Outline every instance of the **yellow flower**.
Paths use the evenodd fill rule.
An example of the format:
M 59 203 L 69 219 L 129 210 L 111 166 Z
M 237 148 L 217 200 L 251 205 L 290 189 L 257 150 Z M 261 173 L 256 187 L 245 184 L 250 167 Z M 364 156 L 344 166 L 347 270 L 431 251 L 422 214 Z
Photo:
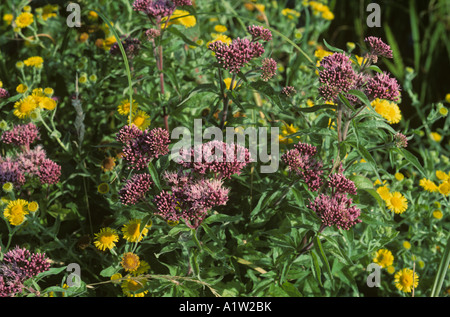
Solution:
M 90 11 L 88 14 L 88 19 L 92 20 L 96 20 L 98 19 L 98 15 L 97 12 L 93 11 Z
M 108 172 L 113 170 L 116 165 L 115 161 L 117 160 L 113 157 L 107 157 L 102 160 L 101 167 L 104 172 Z
M 213 40 L 207 42 L 206 46 L 209 46 L 209 44 L 218 41 L 220 41 L 227 44 L 227 45 L 231 44 L 232 40 L 231 38 L 223 34 L 218 34 L 214 33 L 210 35 L 214 36 L 213 37 Z
M 25 28 L 32 24 L 34 20 L 33 14 L 28 12 L 22 12 L 15 20 L 15 22 L 18 28 Z
M 433 216 L 434 218 L 439 220 L 442 219 L 443 215 L 442 211 L 440 210 L 434 210 L 433 212 Z
M 57 15 L 56 11 L 57 13 L 58 7 L 59 6 L 55 5 L 48 4 L 43 7 L 42 18 L 45 21 L 52 17 L 56 17 Z
M 403 243 L 403 247 L 408 250 L 411 248 L 411 243 L 408 241 L 404 241 Z
M 446 93 L 445 100 L 448 104 L 449 102 L 450 104 L 450 93 L 448 93 L 447 95 Z
M 334 15 L 333 12 L 329 11 L 331 10 L 327 10 L 323 12 L 322 13 L 322 18 L 324 18 L 326 20 L 332 20 L 334 19 Z
M 321 48 L 319 48 L 315 51 L 314 56 L 320 61 L 326 56 L 332 55 L 333 53 L 329 51 L 325 50 Z
M 149 290 L 144 290 L 146 279 L 144 278 L 130 278 L 128 279 L 127 279 L 121 284 L 122 290 L 125 295 L 129 297 L 142 297 L 149 292 L 147 291 Z
M 13 15 L 9 13 L 5 14 L 3 16 L 3 22 L 4 20 L 6 24 L 9 25 L 12 23 L 13 19 Z
M 21 84 L 16 87 L 16 91 L 20 94 L 24 94 L 28 89 L 27 85 Z
M 127 271 L 132 272 L 137 270 L 140 264 L 139 256 L 131 252 L 128 252 L 123 255 L 120 263 L 123 268 Z
M 418 286 L 419 278 L 416 272 L 413 272 L 411 269 L 405 268 L 395 274 L 394 278 L 395 278 L 394 282 L 397 289 L 403 292 L 409 293 L 413 290 L 412 289 L 417 287 Z
M 281 11 L 281 14 L 287 17 L 288 19 L 293 20 L 294 18 L 298 18 L 300 16 L 300 12 L 297 11 L 289 8 L 286 8 Z
M 116 44 L 116 40 L 115 36 L 108 36 L 102 43 L 102 48 L 107 51 L 109 51 L 111 47 L 115 42 Z
M 102 183 L 98 185 L 97 189 L 100 194 L 104 194 L 108 193 L 110 188 L 108 183 Z
M 450 175 L 449 175 L 446 173 L 440 170 L 438 170 L 435 172 L 436 176 L 439 180 L 446 181 L 449 179 L 450 179 Z
M 34 56 L 29 58 L 25 60 L 24 59 L 24 64 L 29 67 L 41 68 L 43 64 L 44 61 L 42 57 L 38 56 Z
M 143 260 L 140 260 L 140 264 L 138 268 L 133 274 L 136 276 L 147 273 L 150 269 L 150 264 Z
M 438 186 L 432 181 L 428 179 L 424 178 L 420 180 L 419 185 L 424 188 L 424 190 L 428 191 L 429 192 L 434 192 L 438 191 Z
M 448 114 L 448 109 L 446 107 L 442 106 L 439 108 L 439 111 L 440 115 L 446 117 Z
M 138 110 L 137 112 L 136 110 L 132 116 L 132 121 L 131 119 L 132 124 L 133 124 L 141 130 L 145 130 L 150 124 L 151 120 L 150 121 L 150 116 L 145 112 L 141 110 Z
M 401 181 L 404 179 L 404 175 L 402 173 L 398 172 L 395 174 L 395 176 L 396 180 Z
M 392 266 L 387 267 L 387 271 L 389 274 L 393 274 L 395 271 L 395 267 L 391 265 Z
M 27 96 L 27 97 L 18 101 L 14 104 L 14 109 L 15 109 L 13 113 L 14 115 L 21 119 L 24 119 L 30 116 L 30 113 L 35 109 L 36 109 L 37 105 L 34 100 L 35 99 L 31 96 Z
M 53 95 L 54 91 L 52 88 L 48 87 L 44 89 L 44 94 L 45 94 L 50 97 Z
M 130 112 L 130 104 L 129 99 L 123 99 L 117 108 L 118 113 L 121 115 L 128 115 Z M 135 102 L 135 100 L 132 100 L 132 105 L 133 111 L 137 110 L 139 106 L 138 103 Z
M 35 212 L 39 209 L 39 204 L 35 201 L 33 201 L 28 203 L 28 207 L 27 207 L 29 211 L 34 213 Z
M 13 183 L 9 182 L 5 182 L 2 187 L 3 191 L 7 192 L 8 193 L 13 191 L 14 190 L 14 186 Z
M 129 221 L 129 223 L 123 226 L 122 231 L 124 239 L 125 239 L 130 242 L 137 242 L 141 241 L 143 237 L 147 235 L 148 231 L 148 228 L 152 227 L 151 226 L 151 222 L 148 224 L 143 228 L 141 228 L 141 219 L 133 219 Z
M 394 192 L 390 198 L 386 200 L 386 204 L 389 209 L 395 213 L 400 214 L 407 210 L 408 204 L 407 199 L 400 193 L 398 192 Z
M 438 133 L 436 132 L 432 132 L 430 135 L 430 137 L 433 141 L 438 142 L 440 142 L 442 140 L 442 136 Z
M 279 140 L 281 143 L 288 144 L 293 142 L 293 139 L 291 138 L 286 137 L 288 136 L 297 133 L 299 129 L 292 124 L 290 125 L 286 125 L 286 124 L 282 126 L 281 131 L 281 135 L 279 135 Z M 299 138 L 299 136 L 296 137 Z
M 112 283 L 119 283 L 121 282 L 117 280 L 123 279 L 122 278 L 122 275 L 120 273 L 117 273 L 113 274 L 110 278 Z
M 384 186 L 382 186 L 376 189 L 377 192 L 384 201 L 385 199 L 385 201 L 391 198 L 392 196 L 392 195 L 388 186 L 386 185 Z
M 215 31 L 219 33 L 223 33 L 227 31 L 228 30 L 226 26 L 222 25 L 215 25 L 214 28 Z
M 225 84 L 227 89 L 229 90 L 231 85 L 232 78 L 228 77 L 229 78 L 226 78 L 223 80 Z M 235 89 L 237 84 L 237 83 L 236 79 L 233 84 L 233 89 Z
M 114 229 L 108 227 L 100 229 L 100 232 L 95 234 L 95 239 L 94 244 L 97 248 L 98 249 L 104 251 L 107 249 L 111 249 L 115 246 L 115 242 L 119 242 L 119 237 Z
M 25 215 L 29 214 L 27 207 L 28 203 L 26 200 L 20 199 L 16 199 L 18 200 L 10 201 L 4 211 L 4 217 L 8 220 L 11 225 L 17 226 L 23 223 L 25 219 Z
M 170 18 L 169 23 L 168 21 L 167 25 L 177 24 L 182 25 L 187 28 L 188 28 L 192 27 L 196 25 L 196 18 L 187 11 L 183 10 L 175 10 Z M 163 18 L 162 21 L 162 26 L 165 27 L 167 18 Z
M 438 188 L 439 193 L 440 193 L 445 196 L 448 196 L 450 193 L 450 181 L 447 180 L 439 185 Z
M 390 251 L 386 249 L 381 249 L 377 251 L 374 258 L 373 257 L 373 262 L 379 265 L 383 268 L 386 268 L 392 265 L 393 264 L 394 258 L 391 251 Z
M 376 98 L 371 104 L 375 111 L 379 114 L 391 124 L 394 124 L 399 123 L 402 117 L 400 109 L 396 103 L 386 100 Z

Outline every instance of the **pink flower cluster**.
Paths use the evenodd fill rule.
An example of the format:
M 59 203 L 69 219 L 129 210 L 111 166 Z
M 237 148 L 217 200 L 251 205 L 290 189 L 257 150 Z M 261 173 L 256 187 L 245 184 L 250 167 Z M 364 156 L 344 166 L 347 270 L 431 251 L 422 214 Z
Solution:
M 378 56 L 380 56 L 388 58 L 393 58 L 393 53 L 391 48 L 379 38 L 377 37 L 371 36 L 364 39 L 364 41 L 368 44 L 369 50 L 369 56 L 375 64 L 377 62 Z
M 394 135 L 394 143 L 397 148 L 406 148 L 408 144 L 408 140 L 406 136 L 403 134 L 399 132 Z
M 4 88 L 0 88 L 0 100 L 3 99 L 8 98 L 10 96 L 9 92 L 5 89 Z
M 31 123 L 26 125 L 16 126 L 10 131 L 3 132 L 1 139 L 4 143 L 11 144 L 18 146 L 22 146 L 20 151 L 16 151 L 15 155 L 7 157 L 0 156 L 0 184 L 2 185 L 7 182 L 11 182 L 18 187 L 24 184 L 28 178 L 36 177 L 40 180 L 41 184 L 54 184 L 58 183 L 61 175 L 61 166 L 48 158 L 45 151 L 41 145 L 37 145 L 31 150 L 30 145 L 34 140 L 39 139 L 38 129 Z
M 122 45 L 126 53 L 128 59 L 132 59 L 136 56 L 138 55 L 140 49 L 141 43 L 140 39 L 135 38 L 127 37 L 122 41 Z M 118 43 L 116 42 L 111 46 L 110 50 L 110 54 L 116 56 L 121 54 L 121 52 Z
M 291 97 L 298 92 L 296 90 L 293 86 L 287 86 L 282 88 L 281 93 L 287 97 Z
M 272 34 L 270 30 L 265 28 L 261 26 L 257 26 L 253 25 L 247 27 L 247 31 L 252 35 L 252 41 L 256 41 L 260 40 L 260 39 L 264 41 L 268 41 L 272 40 Z
M 345 194 L 338 193 L 330 196 L 325 194 L 321 194 L 315 198 L 315 200 L 309 204 L 309 208 L 313 210 L 322 220 L 323 225 L 328 226 L 335 226 L 340 229 L 347 230 L 356 224 L 361 222 L 361 219 L 357 218 L 360 216 L 360 209 L 353 205 L 352 199 Z
M 8 144 L 12 144 L 18 146 L 23 146 L 28 149 L 35 140 L 40 138 L 38 128 L 34 123 L 31 122 L 27 124 L 19 125 L 14 126 L 12 130 L 7 131 L 3 132 L 0 139 L 3 143 Z
M 169 146 L 170 140 L 168 131 L 161 128 L 156 128 L 149 130 L 142 131 L 134 125 L 130 126 L 124 126 L 116 135 L 116 140 L 123 144 L 124 159 L 128 162 L 128 168 L 138 170 L 144 169 L 153 158 L 157 158 L 162 155 L 166 155 L 169 151 Z
M 49 270 L 50 266 L 49 260 L 43 252 L 43 254 L 37 253 L 31 253 L 29 250 L 17 247 L 5 253 L 1 262 L 0 263 L 0 297 L 11 297 L 21 292 L 23 287 L 23 283 L 28 279 L 41 273 Z
M 319 81 L 322 85 L 319 89 L 320 95 L 327 101 L 335 101 L 340 93 L 345 93 L 354 88 L 357 77 L 357 75 L 352 66 L 352 62 L 348 56 L 342 53 L 336 53 L 324 57 L 321 62 L 321 67 L 324 67 L 319 73 Z
M 147 173 L 141 174 L 135 174 L 128 180 L 127 180 L 125 185 L 118 193 L 121 203 L 125 205 L 134 205 L 140 202 L 145 200 L 145 195 L 150 189 L 152 184 L 153 184 L 152 180 L 151 175 Z
M 200 174 L 205 174 L 209 172 L 214 173 L 216 178 L 230 178 L 234 174 L 240 174 L 243 168 L 252 161 L 249 150 L 238 144 L 222 142 L 220 141 L 214 140 L 206 143 L 197 145 L 187 151 L 180 150 L 180 162 L 185 168 L 189 168 Z
M 299 143 L 294 145 L 294 149 L 288 151 L 282 155 L 282 159 L 289 169 L 301 177 L 303 181 L 307 184 L 309 189 L 313 191 L 317 191 L 323 183 L 322 177 L 323 173 L 323 163 L 315 158 L 317 150 L 315 146 L 309 144 L 303 143 Z
M 238 73 L 242 67 L 243 67 L 247 64 L 253 59 L 261 56 L 265 51 L 263 47 L 259 42 L 255 42 L 245 39 L 237 38 L 232 41 L 228 46 L 226 43 L 220 41 L 216 41 L 209 44 L 208 48 L 215 53 L 215 56 L 219 64 L 221 64 L 223 68 L 227 69 L 231 73 Z
M 314 211 L 322 220 L 323 225 L 328 226 L 332 226 L 334 225 L 340 229 L 347 230 L 362 220 L 358 218 L 360 214 L 360 209 L 353 205 L 353 201 L 348 195 L 357 195 L 357 189 L 353 181 L 346 178 L 340 171 L 329 176 L 327 183 L 327 189 L 329 190 L 329 194 L 321 194 L 316 197 L 314 201 L 310 202 L 308 207 Z
M 133 4 L 134 11 L 139 11 L 144 13 L 151 19 L 156 19 L 155 23 L 160 23 L 163 17 L 169 17 L 178 6 L 185 6 L 192 5 L 192 1 L 190 0 L 135 0 Z
M 273 77 L 274 76 L 275 76 L 277 69 L 277 63 L 274 59 L 270 58 L 265 58 L 264 60 L 263 58 L 261 69 L 261 77 L 263 81 L 267 81 Z
M 157 214 L 166 220 L 175 221 L 184 220 L 188 226 L 195 229 L 201 224 L 212 208 L 226 204 L 228 200 L 229 189 L 223 187 L 223 181 L 219 179 L 209 179 L 201 177 L 192 172 L 181 172 L 175 173 L 171 172 L 164 175 L 167 184 L 172 187 L 170 191 L 163 191 L 158 195 L 153 200 L 158 210 Z
M 354 70 L 352 62 L 349 57 L 343 53 L 335 53 L 324 57 L 320 63 L 319 78 L 320 85 L 319 90 L 319 94 L 324 100 L 339 103 L 339 94 L 343 95 L 348 99 L 351 104 L 356 104 L 361 101 L 355 96 L 348 93 L 351 90 L 357 90 L 362 92 L 372 101 L 378 98 L 385 99 L 396 102 L 400 101 L 400 86 L 395 78 L 391 78 L 388 73 L 377 73 L 374 75 L 366 72 L 367 67 L 372 62 L 376 62 L 379 55 L 380 56 L 392 58 L 392 49 L 380 39 L 376 37 L 369 37 L 364 40 L 369 45 L 369 53 L 365 56 L 370 61 L 366 61 L 362 70 L 357 72 Z

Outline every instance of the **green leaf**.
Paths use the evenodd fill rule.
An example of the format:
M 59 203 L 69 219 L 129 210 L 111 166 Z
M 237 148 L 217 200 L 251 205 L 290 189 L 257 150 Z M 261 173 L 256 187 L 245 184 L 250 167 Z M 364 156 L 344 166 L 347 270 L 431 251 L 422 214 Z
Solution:
M 374 159 L 368 150 L 363 146 L 359 144 L 356 148 L 357 152 L 363 157 L 370 166 L 374 172 L 378 179 L 382 179 L 381 178 L 378 172 L 377 165 Z
M 402 148 L 403 149 L 397 149 L 405 158 L 408 162 L 410 162 L 413 166 L 417 168 L 420 173 L 421 173 L 423 177 L 427 177 L 427 175 L 426 171 L 419 161 L 417 157 L 407 150 Z
M 319 237 L 317 236 L 316 235 L 315 240 L 314 247 L 320 257 L 322 262 L 325 264 L 325 268 L 331 280 L 334 280 L 329 263 L 325 254 Z
M 286 281 L 281 285 L 282 289 L 286 292 L 289 297 L 303 297 L 303 296 L 297 288 L 291 283 Z
M 148 169 L 154 183 L 159 191 L 163 190 L 162 189 L 160 182 L 159 175 L 155 167 L 151 161 L 148 166 Z
M 323 40 L 324 44 L 328 50 L 333 52 L 344 53 L 344 50 L 337 48 L 331 45 L 324 39 Z
M 447 244 L 444 252 L 441 259 L 436 275 L 431 292 L 431 297 L 435 297 L 439 296 L 443 284 L 445 280 L 446 273 L 447 273 L 450 262 L 450 235 L 449 235 L 447 240 Z
M 311 254 L 311 260 L 313 269 L 312 271 L 314 276 L 321 287 L 323 287 L 323 285 L 321 279 L 321 271 L 318 259 L 316 254 L 314 250 L 312 250 L 310 254 Z

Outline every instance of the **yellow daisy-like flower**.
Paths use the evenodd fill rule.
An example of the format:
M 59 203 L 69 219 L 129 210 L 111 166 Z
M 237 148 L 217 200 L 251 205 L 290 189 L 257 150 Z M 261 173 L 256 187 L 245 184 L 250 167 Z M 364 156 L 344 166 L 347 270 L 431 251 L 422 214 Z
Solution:
M 396 180 L 401 181 L 404 179 L 404 175 L 402 173 L 398 172 L 395 174 L 395 176 Z
M 52 96 L 54 92 L 53 88 L 49 87 L 46 87 L 43 91 L 45 95 L 48 95 L 46 96 L 50 97 Z
M 333 20 L 335 16 L 334 15 L 332 11 L 328 10 L 327 10 L 323 12 L 322 13 L 322 18 L 326 20 Z
M 446 181 L 450 179 L 450 175 L 442 171 L 438 170 L 435 172 L 436 176 L 439 180 Z
M 141 130 L 145 130 L 150 124 L 151 120 L 150 121 L 150 116 L 145 112 L 141 110 L 139 110 L 135 112 L 134 113 L 132 116 L 131 122 L 137 127 Z
M 151 222 L 144 227 L 145 228 L 141 228 L 141 219 L 133 219 L 129 221 L 129 223 L 123 226 L 122 231 L 124 239 L 125 239 L 130 242 L 138 242 L 142 240 L 142 238 L 148 234 L 148 228 L 152 226 Z
M 442 211 L 440 210 L 434 210 L 433 212 L 433 216 L 434 218 L 439 220 L 442 219 L 443 215 Z
M 232 78 L 228 77 L 229 78 L 226 78 L 223 80 L 227 89 L 229 90 L 231 86 L 231 84 Z M 233 84 L 233 89 L 235 89 L 237 84 L 237 83 L 236 79 Z
M 386 205 L 389 209 L 395 213 L 400 214 L 407 210 L 408 204 L 407 199 L 400 193 L 398 192 L 394 192 L 390 198 L 386 200 Z
M 324 57 L 329 56 L 333 54 L 333 52 L 328 51 L 321 48 L 319 48 L 315 51 L 314 55 L 320 62 Z
M 140 264 L 138 268 L 135 272 L 132 273 L 136 276 L 138 276 L 144 274 L 145 274 L 150 270 L 150 266 L 149 263 L 143 260 L 140 260 Z
M 218 24 L 220 25 L 215 25 L 214 28 L 215 31 L 219 33 L 223 33 L 227 31 L 228 30 L 226 26 L 222 25 Z
M 21 119 L 24 119 L 30 116 L 31 112 L 37 108 L 37 104 L 35 102 L 34 98 L 31 96 L 27 96 L 27 97 L 18 101 L 14 104 L 14 110 L 13 114 L 17 117 Z
M 391 198 L 392 196 L 392 195 L 388 186 L 386 185 L 385 185 L 378 188 L 377 187 L 377 192 L 384 201 L 385 199 L 385 201 Z
M 431 132 L 430 137 L 433 141 L 438 142 L 440 142 L 442 140 L 442 136 L 439 133 L 435 132 Z
M 107 157 L 102 160 L 101 167 L 104 172 L 108 172 L 113 170 L 115 168 L 116 164 L 115 161 L 117 160 L 113 157 Z
M 424 178 L 420 180 L 419 185 L 424 188 L 424 190 L 428 191 L 429 192 L 434 192 L 438 191 L 438 186 L 432 181 L 428 179 Z
M 22 12 L 15 20 L 16 26 L 19 28 L 25 28 L 32 24 L 34 20 L 34 17 L 32 13 L 26 12 Z
M 121 115 L 128 115 L 130 112 L 130 104 L 129 100 L 125 99 L 121 101 L 121 102 L 117 108 L 118 113 Z M 135 100 L 132 100 L 132 105 L 133 111 L 136 111 L 138 109 L 139 105 Z
M 281 14 L 285 16 L 289 19 L 292 20 L 296 18 L 300 17 L 300 12 L 297 11 L 289 8 L 286 8 L 281 11 Z
M 14 189 L 14 185 L 10 182 L 5 182 L 2 187 L 3 191 L 7 192 L 8 193 L 13 191 Z
M 414 273 L 411 269 L 405 268 L 395 274 L 394 278 L 394 282 L 397 289 L 403 292 L 409 293 L 411 292 L 413 288 L 417 288 L 419 281 L 419 277 L 415 271 Z
M 117 280 L 123 279 L 122 278 L 122 274 L 118 273 L 113 274 L 110 278 L 111 282 L 114 283 L 119 283 L 121 282 Z
M 440 193 L 445 196 L 448 196 L 450 193 L 450 181 L 447 180 L 439 185 L 438 188 L 439 193 Z
M 288 136 L 297 133 L 299 129 L 292 124 L 290 125 L 283 125 L 281 128 L 281 135 L 279 135 L 279 141 L 285 144 L 288 144 L 293 142 L 293 139 L 291 138 L 286 137 Z M 296 137 L 299 138 L 299 136 Z
M 170 18 L 169 22 L 166 24 L 169 25 L 175 24 L 182 25 L 187 28 L 188 28 L 192 27 L 196 25 L 196 17 L 190 14 L 190 12 L 183 10 L 175 10 Z M 167 18 L 163 18 L 162 20 L 162 24 L 163 28 L 166 25 L 165 20 L 166 22 Z
M 125 239 L 130 242 L 138 242 L 142 240 L 142 238 L 148 234 L 148 229 L 152 227 L 152 222 L 151 220 L 146 224 L 144 228 L 141 228 L 141 219 L 131 219 L 128 224 L 123 226 L 122 230 L 124 238 Z
M 402 117 L 400 109 L 396 103 L 386 100 L 376 98 L 371 104 L 375 111 L 379 114 L 391 124 L 394 124 L 399 123 Z
M 31 67 L 40 68 L 43 66 L 43 62 L 44 62 L 43 58 L 39 56 L 33 56 L 23 61 L 26 66 Z
M 20 84 L 16 87 L 16 91 L 20 94 L 24 94 L 28 89 L 28 87 L 24 84 Z
M 102 43 L 102 48 L 107 51 L 109 51 L 111 47 L 115 42 L 116 44 L 116 40 L 115 36 L 108 36 Z
M 392 252 L 386 249 L 381 249 L 377 251 L 374 258 L 373 257 L 373 262 L 379 265 L 383 268 L 386 268 L 392 265 L 394 260 L 394 255 L 393 257 Z
M 148 293 L 148 290 L 145 290 L 146 279 L 142 278 L 135 278 L 131 279 L 131 278 L 126 280 L 121 284 L 122 290 L 125 295 L 129 297 L 144 297 L 144 295 Z
M 405 249 L 409 250 L 411 247 L 411 243 L 408 241 L 404 241 L 402 244 Z
M 18 200 L 10 201 L 4 211 L 4 217 L 8 220 L 11 225 L 17 226 L 23 223 L 25 219 L 25 215 L 29 214 L 27 207 L 28 203 L 26 200 L 20 199 L 16 199 Z
M 58 5 L 54 5 L 48 4 L 41 9 L 43 9 L 42 14 L 42 18 L 45 22 L 46 21 L 50 18 L 55 17 L 57 17 Z
M 387 267 L 387 269 L 386 269 L 389 274 L 393 274 L 395 271 L 395 267 L 391 265 L 392 266 Z
M 39 209 L 39 204 L 35 201 L 31 201 L 33 202 L 29 202 L 27 207 L 29 211 L 34 213 L 35 212 Z
M 128 253 L 123 254 L 122 259 L 120 263 L 121 265 L 126 271 L 131 272 L 136 271 L 140 265 L 140 261 L 139 256 L 131 252 L 126 252 Z
M 97 248 L 98 249 L 104 251 L 107 249 L 111 249 L 115 246 L 115 242 L 119 242 L 119 237 L 115 230 L 111 228 L 107 227 L 101 229 L 100 232 L 95 234 L 95 239 L 94 244 Z
M 110 187 L 108 183 L 102 183 L 98 185 L 97 189 L 100 194 L 105 194 L 109 192 Z
M 8 13 L 3 15 L 3 20 L 7 25 L 11 25 L 11 24 L 13 20 L 14 19 L 13 14 Z
M 231 44 L 232 40 L 229 36 L 226 35 L 221 33 L 219 34 L 214 33 L 212 34 L 211 34 L 213 38 L 214 39 L 208 42 L 207 42 L 206 46 L 209 46 L 210 43 L 213 43 L 217 41 L 220 41 L 227 44 L 227 45 Z

